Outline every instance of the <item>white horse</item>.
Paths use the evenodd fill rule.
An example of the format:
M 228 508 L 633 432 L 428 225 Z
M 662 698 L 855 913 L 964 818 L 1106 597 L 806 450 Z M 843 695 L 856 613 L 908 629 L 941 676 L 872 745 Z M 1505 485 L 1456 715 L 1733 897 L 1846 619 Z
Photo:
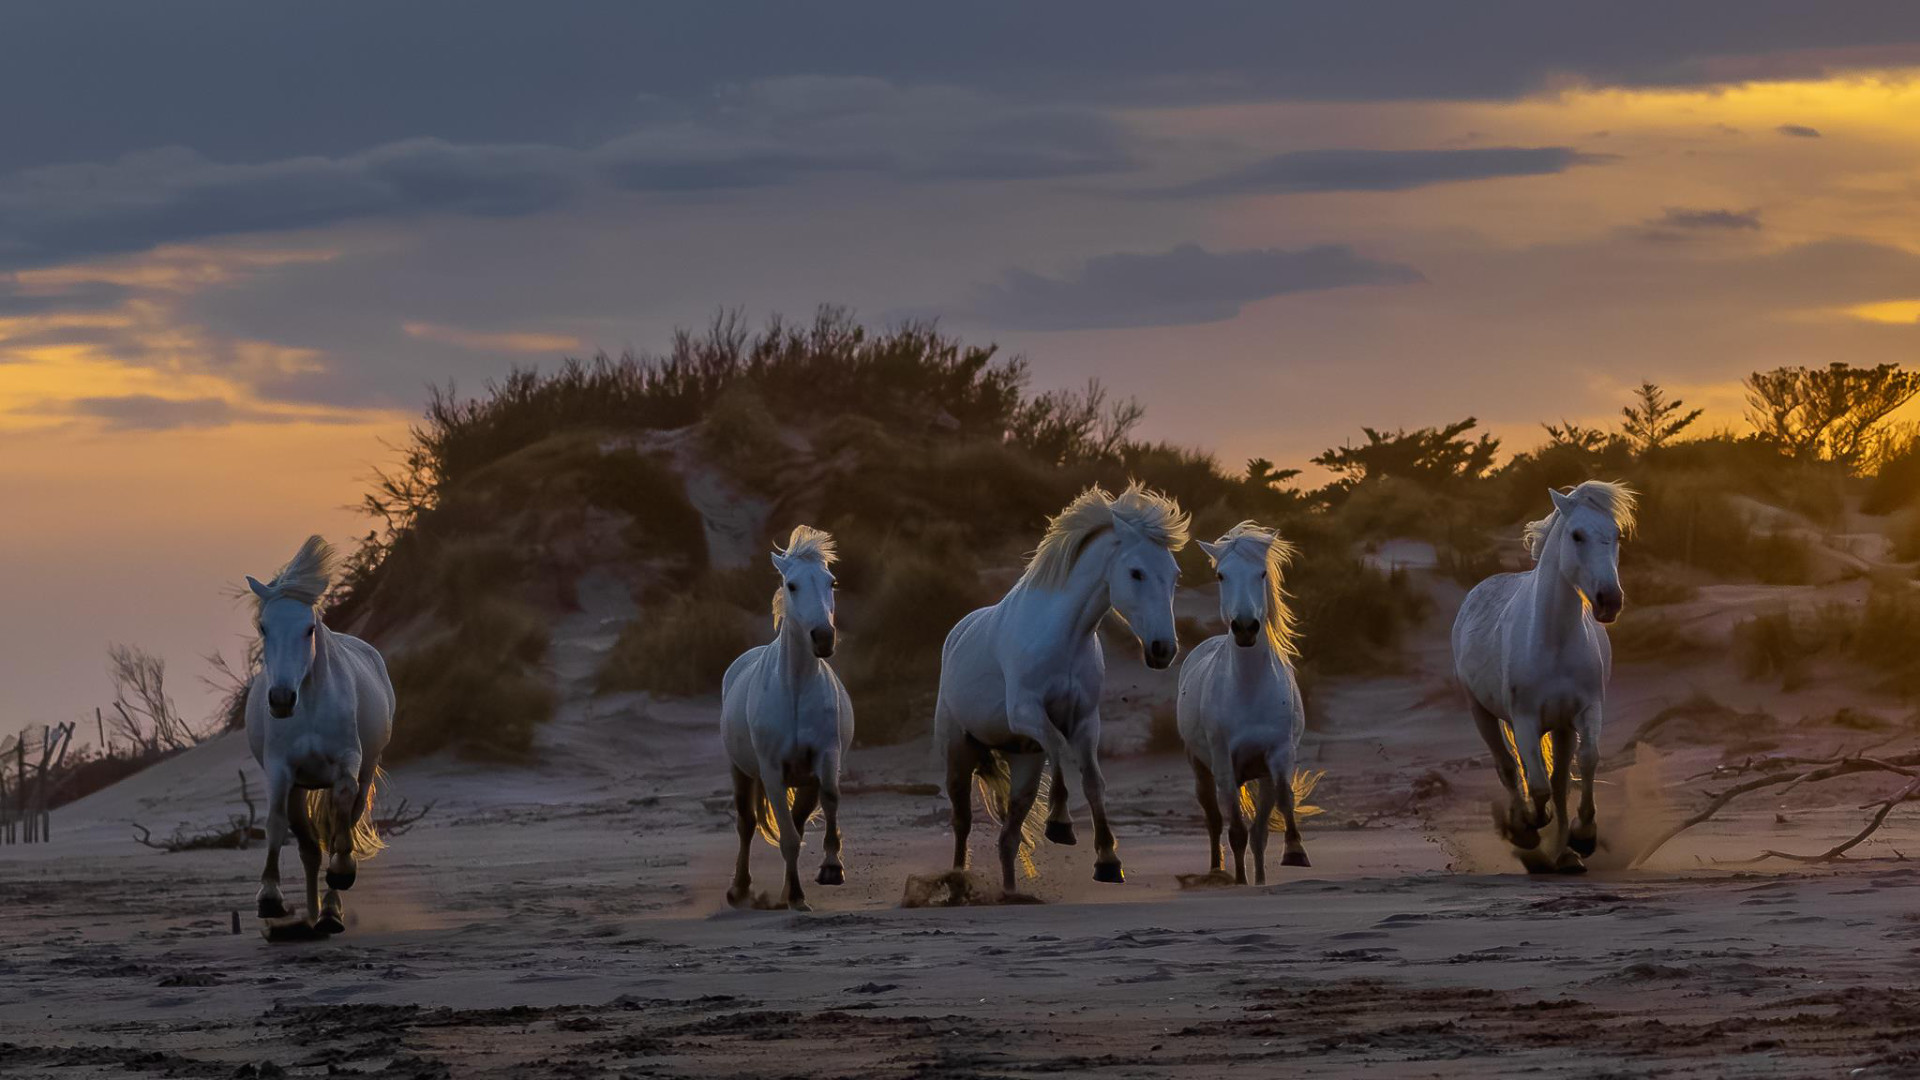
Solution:
M 1196 780 L 1196 793 L 1208 825 L 1211 870 L 1222 869 L 1220 840 L 1223 812 L 1229 816 L 1236 882 L 1245 885 L 1244 857 L 1249 836 L 1240 814 L 1240 788 L 1251 781 L 1258 790 L 1251 827 L 1255 882 L 1264 885 L 1266 844 L 1276 801 L 1284 824 L 1283 866 L 1310 866 L 1296 825 L 1293 780 L 1298 745 L 1304 729 L 1304 707 L 1291 662 L 1297 653 L 1290 613 L 1282 587 L 1282 573 L 1296 549 L 1271 530 L 1249 521 L 1236 525 L 1214 544 L 1200 543 L 1217 571 L 1221 615 L 1231 632 L 1206 639 L 1191 651 L 1180 672 L 1177 705 L 1178 724 Z
M 840 765 L 854 738 L 854 717 L 850 698 L 827 660 L 835 650 L 834 542 L 828 533 L 802 525 L 792 531 L 786 549 L 773 552 L 772 561 L 783 581 L 773 600 L 776 637 L 770 644 L 754 647 L 735 660 L 722 679 L 721 734 L 732 768 L 739 847 L 737 866 L 727 900 L 736 906 L 750 903 L 749 851 L 756 826 L 779 843 L 785 864 L 784 901 L 791 910 L 808 911 L 797 868 L 804 827 L 818 803 L 825 816 L 825 855 L 816 881 L 824 886 L 844 884 L 838 821 Z
M 1055 766 L 1049 839 L 1072 843 L 1063 771 L 1066 763 L 1076 759 L 1095 828 L 1095 880 L 1122 882 L 1123 870 L 1106 817 L 1103 779 L 1097 758 L 1104 659 L 1096 628 L 1110 609 L 1120 612 L 1141 642 L 1148 667 L 1168 668 L 1178 651 L 1172 604 L 1178 569 L 1172 553 L 1186 544 L 1188 519 L 1172 499 L 1134 483 L 1116 498 L 1096 486 L 1086 490 L 1053 519 L 1021 578 L 998 604 L 971 612 L 956 625 L 944 643 L 935 719 L 935 740 L 944 753 L 947 792 L 952 805 L 955 870 L 966 869 L 971 817 L 971 777 L 978 774 L 1005 804 L 998 846 L 1005 890 L 1014 892 L 1014 867 L 1025 824 L 1049 758 Z
M 1597 846 L 1593 799 L 1605 687 L 1610 676 L 1611 646 L 1602 624 L 1614 622 L 1625 603 L 1618 572 L 1619 543 L 1634 524 L 1635 493 L 1619 483 L 1588 481 L 1564 491 L 1550 490 L 1553 512 L 1526 526 L 1523 537 L 1537 565 L 1530 571 L 1493 575 L 1466 596 L 1451 632 L 1456 673 L 1510 800 L 1500 831 L 1520 850 L 1538 849 L 1550 791 L 1558 837 L 1550 853 L 1521 856 L 1531 870 L 1580 871 Z M 1582 795 L 1577 823 L 1567 816 L 1568 765 L 1577 741 Z M 1542 735 L 1551 736 L 1552 765 L 1544 762 Z
M 266 861 L 257 907 L 262 919 L 287 915 L 279 884 L 279 855 L 291 825 L 306 872 L 306 912 L 316 929 L 329 933 L 343 930 L 341 892 L 354 885 L 358 859 L 372 856 L 384 846 L 368 815 L 373 799 L 380 758 L 391 736 L 395 697 L 382 657 L 369 643 L 325 627 L 317 607 L 333 576 L 334 552 L 326 540 L 314 535 L 268 584 L 245 578 L 255 598 L 263 665 L 248 689 L 244 721 L 250 749 L 265 773 L 267 802 Z M 329 856 L 324 906 L 318 895 L 318 872 L 323 854 Z

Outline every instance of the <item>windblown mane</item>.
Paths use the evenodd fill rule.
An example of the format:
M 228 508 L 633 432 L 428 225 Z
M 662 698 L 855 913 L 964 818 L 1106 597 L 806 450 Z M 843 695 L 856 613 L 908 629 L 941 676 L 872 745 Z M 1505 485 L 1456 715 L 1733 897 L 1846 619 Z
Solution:
M 1632 531 L 1636 518 L 1636 493 L 1621 482 L 1589 480 L 1563 490 L 1567 495 L 1608 515 L 1623 535 Z M 1537 560 L 1541 557 L 1546 541 L 1558 519 L 1557 508 L 1544 518 L 1529 523 L 1524 527 L 1522 538 L 1532 557 Z
M 1251 555 L 1264 561 L 1268 591 L 1265 621 L 1265 629 L 1270 644 L 1284 658 L 1291 659 L 1299 657 L 1297 635 L 1283 585 L 1283 571 L 1297 553 L 1297 548 L 1273 530 L 1249 520 L 1235 525 L 1216 542 L 1231 549 L 1244 546 Z
M 1030 557 L 1022 579 L 1044 589 L 1064 586 L 1081 551 L 1099 533 L 1112 528 L 1116 519 L 1123 521 L 1171 551 L 1178 551 L 1187 544 L 1189 519 L 1174 499 L 1134 481 L 1117 498 L 1097 485 L 1088 487 L 1050 521 L 1040 544 Z
M 293 558 L 266 584 L 267 597 L 254 594 L 257 608 L 269 600 L 285 598 L 297 600 L 309 606 L 317 606 L 329 587 L 335 573 L 336 555 L 332 545 L 319 535 L 312 535 L 306 540 Z
M 831 566 L 837 559 L 836 543 L 830 533 L 802 524 L 794 528 L 784 549 L 775 546 L 776 553 L 788 559 L 808 559 L 819 563 L 823 566 Z M 777 588 L 772 600 L 772 611 L 776 629 L 784 617 L 786 589 Z

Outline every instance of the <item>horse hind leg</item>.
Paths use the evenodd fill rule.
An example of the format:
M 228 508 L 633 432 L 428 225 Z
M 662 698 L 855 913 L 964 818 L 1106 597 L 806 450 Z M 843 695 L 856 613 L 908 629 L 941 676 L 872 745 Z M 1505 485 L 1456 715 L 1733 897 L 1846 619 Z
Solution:
M 751 845 L 757 825 L 758 806 L 761 795 L 757 778 L 733 768 L 731 772 L 733 782 L 737 837 L 739 846 L 734 876 L 726 895 L 728 903 L 736 908 L 751 905 L 751 888 L 749 868 Z
M 1194 773 L 1196 797 L 1204 815 L 1208 832 L 1209 870 L 1215 872 L 1222 872 L 1223 862 L 1221 839 L 1223 820 L 1212 771 L 1196 758 L 1189 758 Z
M 1503 817 L 1496 803 L 1494 817 L 1495 826 L 1504 838 L 1516 847 L 1531 850 L 1539 845 L 1539 835 L 1521 792 L 1519 766 L 1513 751 L 1509 746 L 1502 721 L 1477 701 L 1469 699 L 1469 707 L 1477 728 L 1492 755 L 1497 775 L 1508 797 L 1508 806 Z
M 968 846 L 972 822 L 972 787 L 974 774 L 982 763 L 979 746 L 962 732 L 949 741 L 946 754 L 946 784 L 950 805 L 954 843 L 952 867 L 954 871 L 966 871 L 968 862 Z
M 1557 836 L 1554 870 L 1561 873 L 1580 873 L 1586 870 L 1584 860 L 1570 845 L 1570 822 L 1567 811 L 1567 800 L 1575 738 L 1572 729 L 1558 731 L 1553 741 L 1553 751 L 1551 785 L 1554 825 Z
M 1065 846 L 1073 846 L 1077 844 L 1075 829 L 1068 807 L 1069 794 L 1062 765 L 1056 761 L 1051 772 L 1049 795 L 1049 815 L 1045 828 L 1045 837 L 1049 842 Z

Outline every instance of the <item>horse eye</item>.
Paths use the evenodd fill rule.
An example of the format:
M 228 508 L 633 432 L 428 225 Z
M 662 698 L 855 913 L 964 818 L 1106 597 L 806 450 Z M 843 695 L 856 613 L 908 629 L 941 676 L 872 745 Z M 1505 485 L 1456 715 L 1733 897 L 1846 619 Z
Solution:
M 311 637 L 314 635 L 314 627 L 310 625 L 310 626 L 306 628 L 306 636 Z
M 1137 568 L 1133 568 L 1130 573 L 1133 580 L 1138 581 L 1144 580 L 1143 572 Z
M 1573 540 L 1577 543 L 1583 543 L 1586 538 L 1584 532 L 1580 530 L 1575 530 L 1572 534 Z
M 1217 581 L 1224 582 L 1224 574 L 1216 571 L 1216 577 Z
M 789 592 L 797 592 L 797 583 L 789 582 L 786 587 Z

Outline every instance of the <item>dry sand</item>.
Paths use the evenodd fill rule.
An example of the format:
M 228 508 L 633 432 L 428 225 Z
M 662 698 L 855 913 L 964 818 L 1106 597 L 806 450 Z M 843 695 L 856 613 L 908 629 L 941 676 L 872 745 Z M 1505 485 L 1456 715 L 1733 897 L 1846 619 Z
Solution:
M 251 1076 L 375 1072 L 390 1076 L 724 1076 L 993 1077 L 1069 1074 L 1215 1077 L 1246 1063 L 1259 1075 L 1888 1076 L 1920 1074 L 1920 870 L 1895 861 L 1920 835 L 1903 812 L 1845 868 L 1726 863 L 1774 846 L 1817 851 L 1852 832 L 1882 780 L 1850 782 L 1751 804 L 1674 842 L 1647 869 L 1547 878 L 1523 876 L 1486 824 L 1495 781 L 1477 739 L 1444 683 L 1445 586 L 1440 610 L 1409 653 L 1405 675 L 1322 687 L 1306 756 L 1329 772 L 1314 800 L 1328 811 L 1306 823 L 1311 870 L 1276 866 L 1267 887 L 1181 889 L 1176 876 L 1206 869 L 1202 827 L 1182 762 L 1132 751 L 1173 676 L 1117 665 L 1107 768 L 1128 882 L 1093 883 L 1083 807 L 1080 846 L 1039 851 L 1041 905 L 901 909 L 907 878 L 945 869 L 945 800 L 917 789 L 937 776 L 925 744 L 856 752 L 844 807 L 848 885 L 809 888 L 813 914 L 729 911 L 722 903 L 734 842 L 712 702 L 652 703 L 639 696 L 574 701 L 541 733 L 542 763 L 512 770 L 433 760 L 396 769 L 389 797 L 434 802 L 433 814 L 364 869 L 348 900 L 349 932 L 326 942 L 267 945 L 250 916 L 261 851 L 165 854 L 133 845 L 126 823 L 218 822 L 235 807 L 236 769 L 254 770 L 238 737 L 223 738 L 55 814 L 55 844 L 0 849 L 0 1062 L 6 1076 Z M 1867 700 L 1835 676 L 1790 696 L 1733 678 L 1719 659 L 1680 668 L 1634 665 L 1616 673 L 1601 803 L 1609 866 L 1702 787 L 1682 779 L 1722 761 L 1735 734 L 1785 752 L 1858 745 L 1888 737 L 1799 719 Z M 1660 751 L 1621 745 L 1642 719 L 1704 686 L 1743 709 L 1764 705 L 1782 721 L 1757 734 L 1671 730 Z M 576 688 L 622 612 L 612 600 L 570 622 L 554 661 L 562 684 Z M 777 851 L 755 840 L 757 884 L 776 883 Z M 992 865 L 986 829 L 975 833 L 976 863 Z

